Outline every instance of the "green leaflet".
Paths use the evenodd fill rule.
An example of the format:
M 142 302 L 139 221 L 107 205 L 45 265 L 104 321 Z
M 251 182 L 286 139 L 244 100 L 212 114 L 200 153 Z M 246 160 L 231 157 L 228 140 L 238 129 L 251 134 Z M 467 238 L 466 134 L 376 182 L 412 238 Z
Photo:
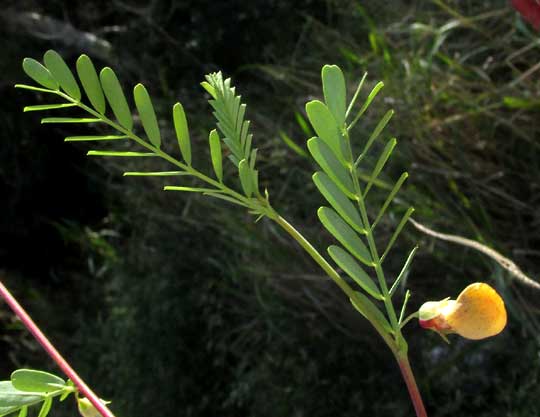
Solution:
M 44 88 L 32 86 L 24 84 L 15 84 L 15 86 L 13 87 L 17 88 L 29 90 L 33 91 L 49 93 L 52 94 L 52 93 L 56 94 L 56 91 Z
M 116 75 L 112 69 L 107 66 L 100 71 L 100 79 L 102 87 L 108 102 L 117 120 L 125 129 L 130 130 L 132 129 L 133 125 L 132 115 L 125 96 L 121 86 Z
M 356 209 L 349 199 L 348 199 L 326 174 L 322 172 L 317 172 L 312 176 L 313 181 L 321 193 L 325 198 L 347 223 L 360 234 L 365 234 L 366 232 L 361 219 Z
M 87 152 L 87 156 L 94 156 L 117 157 L 152 157 L 159 156 L 154 153 L 150 152 L 134 152 L 112 151 L 103 151 L 91 150 Z
M 362 115 L 367 109 L 380 90 L 384 87 L 384 83 L 382 82 L 378 82 L 374 87 L 366 99 L 364 103 L 361 108 L 357 117 Z
M 376 307 L 376 305 L 372 303 L 370 299 L 363 294 L 355 291 L 355 298 L 351 300 L 352 305 L 366 318 L 370 321 L 374 322 L 381 326 L 388 334 L 393 334 L 394 332 L 390 324 L 380 309 Z
M 11 381 L 0 381 L 0 417 L 17 411 L 23 407 L 28 406 L 42 402 L 44 399 L 44 394 L 26 392 L 18 390 L 12 385 Z
M 184 186 L 165 186 L 163 189 L 166 191 L 180 191 L 189 192 L 208 193 L 215 193 L 217 189 L 207 188 L 188 187 Z
M 23 406 L 20 410 L 18 416 L 19 417 L 27 417 L 28 413 L 28 406 Z
M 419 246 L 415 246 L 411 251 L 408 256 L 404 265 L 403 265 L 402 269 L 393 284 L 389 291 L 389 295 L 391 296 L 394 294 L 400 283 L 405 277 L 407 274 L 411 263 Z
M 315 137 L 308 140 L 307 145 L 310 152 L 313 157 L 326 174 L 338 185 L 342 192 L 346 194 L 348 198 L 355 199 L 354 185 L 348 171 L 346 169 L 338 160 L 330 148 L 319 138 Z
M 213 129 L 209 135 L 209 142 L 211 158 L 214 171 L 218 180 L 222 182 L 223 178 L 222 159 L 222 152 L 220 140 L 219 135 L 216 129 Z
M 181 154 L 185 162 L 189 165 L 191 165 L 192 158 L 191 153 L 191 146 L 189 133 L 187 121 L 185 113 L 182 104 L 178 102 L 174 105 L 173 110 L 173 119 L 177 138 Z
M 123 176 L 184 176 L 191 175 L 190 173 L 183 171 L 158 171 L 156 172 L 124 172 Z
M 364 197 L 366 196 L 373 184 L 375 179 L 376 179 L 384 167 L 397 143 L 396 138 L 392 138 L 386 145 L 384 149 L 376 163 L 364 192 Z
M 51 397 L 46 397 L 44 400 L 43 404 L 39 412 L 38 417 L 46 417 L 50 411 L 52 404 L 53 398 Z
M 393 110 L 389 110 L 383 117 L 379 122 L 370 136 L 362 152 L 356 161 L 355 164 L 357 167 L 359 163 L 367 153 L 373 143 L 377 138 L 393 116 L 394 112 Z
M 404 172 L 400 177 L 393 187 L 386 200 L 385 201 L 372 225 L 373 230 L 384 214 L 387 208 L 390 204 L 402 185 L 408 177 L 408 173 Z
M 286 145 L 296 153 L 300 156 L 304 157 L 308 156 L 307 152 L 293 141 L 284 131 L 280 130 L 279 132 L 279 136 Z
M 253 188 L 254 182 L 252 178 L 252 174 L 247 159 L 242 159 L 238 165 L 240 181 L 245 194 L 247 197 L 251 197 L 254 190 Z
M 345 164 L 347 163 L 343 150 L 344 145 L 344 141 L 337 125 L 334 117 L 326 105 L 320 101 L 314 100 L 306 104 L 306 111 L 309 119 L 318 137 L 320 137 L 332 150 L 337 157 Z
M 104 114 L 106 108 L 105 97 L 95 68 L 91 60 L 88 56 L 83 54 L 76 60 L 76 67 L 78 75 L 84 90 L 90 102 L 96 111 L 101 114 Z
M 321 222 L 328 231 L 351 253 L 364 264 L 368 266 L 374 266 L 368 249 L 356 233 L 333 209 L 326 207 L 320 207 L 317 213 Z
M 28 106 L 24 107 L 23 112 L 39 111 L 50 110 L 67 108 L 76 106 L 76 104 L 74 103 L 61 103 L 57 104 L 52 104 L 38 105 Z
M 380 259 L 380 263 L 382 264 L 383 260 L 384 260 L 391 249 L 395 241 L 403 228 L 414 211 L 414 207 L 409 207 L 403 216 L 401 220 L 393 234 L 383 254 Z
M 155 112 L 151 99 L 144 85 L 139 83 L 134 88 L 133 93 L 136 106 L 144 129 L 152 145 L 159 149 L 161 144 L 161 136 Z
M 31 78 L 39 84 L 49 89 L 54 90 L 58 90 L 59 86 L 58 82 L 54 79 L 52 75 L 48 69 L 40 63 L 34 59 L 30 58 L 24 58 L 22 66 L 25 73 Z
M 14 371 L 11 375 L 11 382 L 15 388 L 22 391 L 39 392 L 48 392 L 55 391 L 62 388 L 66 383 L 63 379 L 53 374 L 42 371 L 26 369 L 21 369 Z
M 63 140 L 66 142 L 70 142 L 91 141 L 96 141 L 115 140 L 119 140 L 129 138 L 128 136 L 124 135 L 105 135 L 103 136 L 77 136 L 67 137 Z
M 96 118 L 81 118 L 59 117 L 52 117 L 50 118 L 43 118 L 41 121 L 42 124 L 53 123 L 101 123 L 104 121 L 103 120 Z
M 377 286 L 367 273 L 362 268 L 349 253 L 338 246 L 332 244 L 327 250 L 329 254 L 339 267 L 347 273 L 359 286 L 376 299 L 382 300 L 383 298 Z
M 343 126 L 345 124 L 346 110 L 346 87 L 344 75 L 339 67 L 335 65 L 325 65 L 322 69 L 322 79 L 324 96 L 326 104 L 339 126 Z
M 56 51 L 48 50 L 44 55 L 44 63 L 45 65 L 52 75 L 58 82 L 61 88 L 71 97 L 77 101 L 80 101 L 81 97 L 81 93 L 78 85 L 71 71 L 61 56 Z

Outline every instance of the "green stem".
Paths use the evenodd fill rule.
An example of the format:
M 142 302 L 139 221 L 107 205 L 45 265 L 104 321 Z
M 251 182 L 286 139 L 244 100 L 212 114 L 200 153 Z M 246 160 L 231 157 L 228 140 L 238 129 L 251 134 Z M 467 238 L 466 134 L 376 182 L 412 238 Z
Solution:
M 301 233 L 282 217 L 276 213 L 275 218 L 272 219 L 285 230 L 293 239 L 297 241 L 300 245 L 315 261 L 326 273 L 340 288 L 350 299 L 356 299 L 356 295 L 353 289 L 348 284 L 335 270 Z M 391 350 L 395 353 L 398 351 L 398 347 L 388 333 L 376 320 L 366 317 L 386 343 Z
M 366 233 L 366 237 L 371 254 L 379 284 L 384 300 L 383 300 L 391 325 L 395 332 L 395 339 L 399 346 L 405 343 L 400 332 L 397 315 L 393 306 L 384 274 L 373 235 L 372 228 L 370 224 L 366 208 L 362 194 L 356 170 L 356 165 L 351 163 L 349 167 L 350 174 L 352 179 L 359 210 Z M 347 143 L 349 154 L 353 154 L 348 131 L 344 128 L 344 135 Z

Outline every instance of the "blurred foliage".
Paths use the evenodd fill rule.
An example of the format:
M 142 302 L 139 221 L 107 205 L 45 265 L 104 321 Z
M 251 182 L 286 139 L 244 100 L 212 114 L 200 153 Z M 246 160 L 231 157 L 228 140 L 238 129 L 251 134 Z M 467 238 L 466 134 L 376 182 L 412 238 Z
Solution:
M 85 51 L 103 65 L 113 65 L 126 83 L 145 82 L 163 113 L 162 127 L 168 130 L 170 104 L 181 98 L 195 136 L 195 159 L 208 160 L 205 139 L 211 123 L 201 89 L 195 87 L 206 72 L 220 68 L 232 75 L 247 103 L 260 156 L 261 183 L 268 186 L 274 205 L 317 244 L 331 240 L 317 224 L 315 211 L 321 201 L 310 180 L 313 165 L 281 140 L 284 134 L 302 148 L 308 135 L 300 123 L 306 99 L 319 95 L 319 70 L 324 63 L 335 62 L 347 71 L 350 89 L 367 69 L 369 87 L 381 79 L 387 86 L 358 126 L 354 138 L 359 144 L 388 107 L 397 110 L 389 129 L 398 137 L 398 154 L 385 182 L 405 168 L 411 179 L 400 199 L 417 207 L 416 219 L 440 231 L 474 238 L 501 251 L 538 280 L 540 225 L 538 207 L 540 164 L 538 111 L 540 42 L 504 1 L 481 2 L 449 0 L 380 2 L 336 0 L 271 1 L 183 2 L 156 0 L 149 2 L 22 1 L 7 1 L 2 16 L 1 105 L 0 191 L 4 196 L 0 263 L 11 286 L 74 364 L 119 415 L 260 415 L 264 416 L 411 415 L 412 408 L 395 366 L 374 334 L 309 259 L 269 223 L 254 224 L 250 216 L 207 199 L 161 193 L 159 180 L 122 180 L 117 160 L 102 164 L 84 158 L 81 149 L 61 143 L 66 127 L 41 129 L 37 117 L 21 114 L 22 94 L 11 87 L 24 76 L 19 64 L 24 56 L 40 56 L 47 48 L 59 49 L 68 60 Z M 410 246 L 419 238 L 422 243 L 407 284 L 413 291 L 412 308 L 427 300 L 455 296 L 468 282 L 487 281 L 499 288 L 509 309 L 509 327 L 501 336 L 484 342 L 456 340 L 449 347 L 412 325 L 406 331 L 411 341 L 412 362 L 431 415 L 526 416 L 539 414 L 540 334 L 538 294 L 514 282 L 489 260 L 471 250 L 420 235 L 412 227 L 389 267 L 397 271 Z M 5 312 L 0 314 L 2 373 L 26 364 L 43 368 L 44 355 Z M 390 235 L 395 224 L 390 221 L 380 226 Z M 393 207 L 396 219 L 403 207 Z

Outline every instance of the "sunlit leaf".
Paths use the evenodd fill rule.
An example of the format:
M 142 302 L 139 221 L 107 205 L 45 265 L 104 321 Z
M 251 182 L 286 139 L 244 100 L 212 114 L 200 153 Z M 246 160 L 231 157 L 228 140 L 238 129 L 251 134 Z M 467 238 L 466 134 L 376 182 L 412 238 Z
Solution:
M 131 130 L 133 126 L 133 122 L 132 115 L 122 88 L 116 75 L 112 69 L 108 67 L 106 67 L 101 70 L 100 75 L 101 86 L 109 104 L 118 122 L 127 130 Z
M 209 141 L 210 151 L 213 168 L 217 178 L 220 182 L 223 180 L 222 159 L 222 152 L 220 139 L 217 130 L 213 129 L 209 135 Z
M 174 105 L 173 110 L 173 119 L 177 138 L 181 154 L 185 162 L 190 166 L 192 161 L 191 150 L 191 145 L 187 120 L 182 104 L 178 102 Z
M 242 187 L 246 196 L 250 197 L 253 192 L 253 185 L 252 176 L 250 168 L 246 159 L 242 159 L 240 162 L 238 167 L 240 180 Z
M 320 207 L 317 213 L 321 222 L 328 231 L 352 254 L 363 263 L 369 266 L 373 266 L 370 253 L 367 247 L 361 240 L 357 234 L 333 209 L 326 207 Z
M 122 175 L 125 176 L 186 176 L 191 175 L 190 173 L 183 171 L 158 171 L 156 172 L 126 172 Z
M 378 176 L 384 167 L 398 141 L 393 137 L 387 144 L 384 149 L 376 163 L 364 192 L 364 197 L 368 193 L 375 180 Z
M 312 138 L 307 142 L 308 148 L 311 154 L 316 161 L 326 174 L 338 185 L 342 192 L 346 194 L 350 198 L 355 198 L 354 186 L 350 175 L 346 168 L 339 162 L 330 148 L 321 139 L 316 137 L 317 138 Z
M 355 298 L 351 298 L 351 302 L 355 309 L 361 313 L 367 319 L 380 325 L 387 333 L 392 334 L 393 330 L 390 324 L 383 313 L 381 311 L 368 297 L 363 294 L 359 292 L 355 292 Z
M 60 85 L 60 86 L 69 96 L 78 101 L 81 99 L 81 93 L 78 85 L 71 71 L 61 56 L 55 50 L 48 50 L 44 55 L 44 63 L 47 68 Z
M 402 269 L 393 284 L 389 292 L 390 296 L 394 294 L 400 283 L 406 276 L 408 273 L 409 269 L 418 247 L 414 247 L 409 254 L 404 265 L 403 265 Z
M 12 385 L 11 381 L 0 381 L 0 416 L 6 415 L 17 411 L 23 407 L 28 406 L 42 402 L 44 398 L 44 394 L 32 393 L 18 390 Z
M 391 249 L 395 241 L 403 228 L 414 211 L 414 207 L 410 207 L 405 213 L 393 234 L 383 254 L 380 259 L 381 264 Z
M 124 139 L 129 138 L 128 136 L 124 135 L 106 135 L 102 136 L 75 136 L 67 137 L 63 140 L 66 142 L 70 142 L 91 141 L 99 141 L 116 140 L 120 140 Z
M 362 234 L 366 233 L 362 221 L 358 212 L 352 203 L 324 172 L 316 172 L 312 178 L 315 184 L 321 193 L 330 204 L 349 225 L 358 232 Z
M 49 118 L 43 118 L 41 121 L 42 124 L 53 123 L 101 123 L 104 121 L 103 120 L 96 118 L 82 118 L 60 117 L 51 117 Z
M 139 152 L 107 151 L 103 151 L 91 150 L 87 152 L 87 156 L 93 156 L 116 157 L 153 157 L 158 156 L 154 153 L 150 152 L 149 153 L 143 152 Z
M 306 103 L 306 111 L 309 119 L 318 137 L 320 137 L 332 150 L 337 157 L 346 164 L 345 154 L 343 151 L 344 145 L 344 141 L 335 119 L 325 104 L 317 100 Z
M 322 69 L 322 79 L 324 96 L 326 104 L 339 126 L 343 126 L 345 122 L 346 106 L 346 87 L 344 75 L 339 67 L 335 65 L 325 65 Z
M 60 109 L 73 107 L 77 105 L 74 103 L 60 103 L 58 104 L 52 104 L 38 105 L 28 106 L 24 107 L 23 112 L 39 111 L 50 110 Z
M 59 85 L 50 72 L 47 68 L 40 63 L 34 59 L 30 58 L 24 58 L 22 66 L 25 73 L 31 78 L 39 84 L 49 89 L 54 90 L 59 90 Z M 19 88 L 25 88 L 30 89 L 31 86 L 18 85 Z
M 405 181 L 408 177 L 408 172 L 404 172 L 400 177 L 393 187 L 382 206 L 376 218 L 372 224 L 372 230 L 376 226 L 386 211 L 386 210 Z
M 160 148 L 161 142 L 161 136 L 155 112 L 151 99 L 144 85 L 139 83 L 134 88 L 133 94 L 136 106 L 144 129 L 150 141 L 155 147 Z
M 357 166 L 359 163 L 367 153 L 373 143 L 378 137 L 382 131 L 386 126 L 395 112 L 393 110 L 389 110 L 383 117 L 379 122 L 370 136 L 362 152 L 355 163 Z
M 14 371 L 11 375 L 11 382 L 16 389 L 24 391 L 37 392 L 49 392 L 61 389 L 61 386 L 65 386 L 66 382 L 61 378 L 53 374 L 46 372 L 37 370 L 25 369 L 21 369 Z
M 327 248 L 329 254 L 339 267 L 344 271 L 363 289 L 369 294 L 375 298 L 382 300 L 383 298 L 377 286 L 367 273 L 362 268 L 349 253 L 338 246 L 334 245 Z
M 46 397 L 44 400 L 43 404 L 39 412 L 38 417 L 47 417 L 47 416 L 49 413 L 52 406 L 53 398 L 51 397 Z
M 83 54 L 78 59 L 76 63 L 76 67 L 78 75 L 84 90 L 91 104 L 99 113 L 104 114 L 106 106 L 105 99 L 99 78 L 95 68 L 91 60 L 88 56 Z
M 301 156 L 303 157 L 307 157 L 308 155 L 306 151 L 298 145 L 288 136 L 286 132 L 285 132 L 281 130 L 279 132 L 279 136 L 286 145 L 296 153 Z

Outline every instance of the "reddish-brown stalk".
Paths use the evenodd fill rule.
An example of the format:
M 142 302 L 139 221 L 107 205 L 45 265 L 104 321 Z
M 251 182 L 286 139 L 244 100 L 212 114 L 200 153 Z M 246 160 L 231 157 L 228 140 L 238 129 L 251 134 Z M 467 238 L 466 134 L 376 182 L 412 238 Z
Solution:
M 64 373 L 75 385 L 81 394 L 85 396 L 103 417 L 115 417 L 109 409 L 99 398 L 61 355 L 18 302 L 0 280 L 0 295 L 6 302 L 28 330 L 34 337 Z

